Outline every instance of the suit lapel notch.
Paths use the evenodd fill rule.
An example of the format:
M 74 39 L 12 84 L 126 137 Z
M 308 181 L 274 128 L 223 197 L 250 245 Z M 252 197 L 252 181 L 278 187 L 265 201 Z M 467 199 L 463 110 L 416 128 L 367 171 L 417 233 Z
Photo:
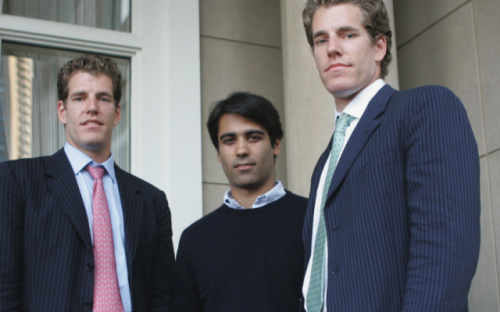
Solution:
M 388 103 L 390 99 L 397 91 L 388 85 L 383 86 L 372 99 L 366 109 L 372 117 L 373 119 L 377 119 L 385 112 Z

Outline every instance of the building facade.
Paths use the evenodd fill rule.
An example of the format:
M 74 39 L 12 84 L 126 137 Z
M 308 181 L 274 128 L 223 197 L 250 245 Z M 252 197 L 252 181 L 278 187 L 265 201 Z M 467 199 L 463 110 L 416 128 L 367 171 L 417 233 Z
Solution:
M 224 192 L 229 188 L 205 126 L 211 104 L 235 91 L 249 91 L 269 98 L 280 112 L 285 133 L 282 151 L 276 162 L 277 177 L 291 191 L 307 197 L 313 168 L 333 132 L 334 100 L 321 83 L 303 30 L 301 13 L 305 0 L 166 0 L 48 0 L 43 2 L 32 0 L 2 0 L 0 4 L 0 35 L 2 55 L 0 82 L 0 160 L 52 154 L 64 145 L 64 130 L 56 120 L 55 72 L 66 60 L 86 52 L 101 53 L 115 58 L 124 74 L 124 115 L 113 142 L 119 165 L 165 191 L 172 211 L 175 246 L 183 229 L 193 222 L 221 205 Z M 429 84 L 439 84 L 449 88 L 460 97 L 466 107 L 478 144 L 481 165 L 482 235 L 480 260 L 469 297 L 471 311 L 499 311 L 500 225 L 500 141 L 500 64 L 496 52 L 500 46 L 500 0 L 424 0 L 418 1 L 386 0 L 394 29 L 393 60 L 386 82 L 401 90 Z

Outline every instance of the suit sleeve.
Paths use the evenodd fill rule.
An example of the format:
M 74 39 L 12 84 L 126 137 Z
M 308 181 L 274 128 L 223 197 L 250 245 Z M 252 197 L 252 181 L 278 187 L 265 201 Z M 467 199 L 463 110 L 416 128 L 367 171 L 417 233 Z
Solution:
M 23 266 L 24 208 L 24 201 L 21 189 L 8 163 L 2 163 L 0 166 L 0 311 L 21 311 L 22 275 Z
M 479 161 L 477 146 L 466 112 L 460 100 L 447 89 L 440 87 L 430 87 L 413 97 L 405 108 L 403 144 L 405 148 L 405 171 L 410 230 L 410 246 L 405 295 L 402 311 L 425 311 L 430 312 L 465 311 L 467 306 L 467 298 L 472 278 L 475 272 L 478 260 L 480 241 L 480 206 Z
M 158 225 L 158 229 L 157 233 L 159 242 L 157 247 L 158 249 L 157 257 L 155 263 L 155 275 L 153 279 L 154 284 L 152 288 L 153 294 L 153 298 L 151 306 L 151 311 L 172 311 L 173 284 L 175 260 L 173 248 L 172 238 L 171 215 L 167 200 L 164 192 L 159 192 L 154 201 L 155 208 L 159 211 Z
M 193 263 L 192 262 L 192 253 L 193 251 L 190 243 L 189 236 L 186 229 L 181 237 L 178 250 L 176 262 L 174 299 L 174 312 L 199 312 L 203 311 L 203 305 L 200 299 L 200 293 L 196 281 Z

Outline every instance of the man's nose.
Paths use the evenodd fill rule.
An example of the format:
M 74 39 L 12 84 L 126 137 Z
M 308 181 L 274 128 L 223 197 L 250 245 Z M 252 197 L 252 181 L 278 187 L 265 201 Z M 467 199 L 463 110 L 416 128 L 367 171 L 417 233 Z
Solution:
M 328 53 L 330 56 L 337 55 L 341 55 L 342 53 L 341 48 L 341 44 L 339 38 L 334 37 L 330 37 L 328 41 Z
M 89 97 L 87 101 L 87 113 L 92 114 L 97 114 L 98 110 L 98 101 L 97 99 L 93 97 Z
M 248 155 L 249 151 L 248 147 L 248 143 L 245 139 L 239 138 L 241 139 L 237 139 L 236 144 L 236 150 L 237 156 L 244 156 Z

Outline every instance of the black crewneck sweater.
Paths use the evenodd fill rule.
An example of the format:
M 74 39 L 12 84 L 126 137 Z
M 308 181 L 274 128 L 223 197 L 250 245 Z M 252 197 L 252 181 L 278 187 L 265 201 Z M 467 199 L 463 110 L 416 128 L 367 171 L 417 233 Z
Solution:
M 287 191 L 286 195 L 278 200 L 260 208 L 240 210 L 230 208 L 224 205 L 191 225 L 183 233 L 180 241 L 176 263 L 176 278 L 174 298 L 174 312 L 216 311 L 221 312 L 265 312 L 300 311 L 301 286 L 303 282 L 304 258 L 302 236 L 303 222 L 307 204 L 307 199 Z

